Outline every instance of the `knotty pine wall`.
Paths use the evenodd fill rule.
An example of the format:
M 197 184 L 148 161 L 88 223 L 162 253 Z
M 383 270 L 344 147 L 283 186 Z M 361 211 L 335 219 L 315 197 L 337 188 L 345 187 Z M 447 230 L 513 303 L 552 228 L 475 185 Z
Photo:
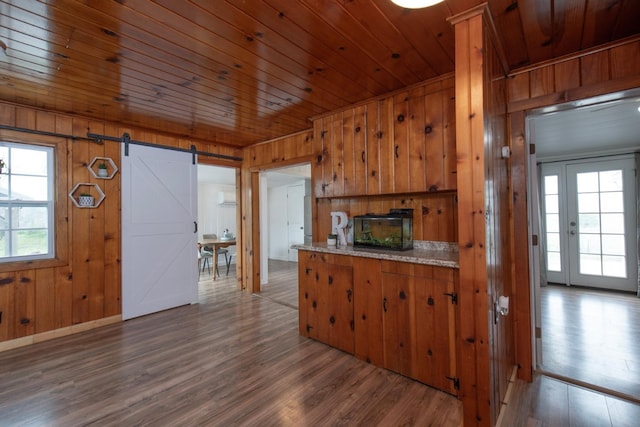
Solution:
M 0 264 L 0 349 L 17 346 L 121 320 L 121 270 L 120 265 L 121 243 L 120 172 L 111 180 L 95 179 L 85 167 L 95 157 L 110 157 L 119 168 L 121 144 L 113 142 L 98 143 L 77 139 L 44 137 L 16 131 L 0 130 L 0 138 L 7 141 L 25 142 L 58 143 L 56 155 L 59 166 L 57 178 L 63 181 L 63 194 L 57 194 L 56 211 L 56 230 L 61 240 L 57 261 Z M 189 149 L 193 143 L 198 150 L 241 157 L 241 150 L 219 145 L 208 145 L 202 141 L 195 141 L 142 129 L 124 128 L 116 124 L 38 110 L 0 102 L 0 123 L 6 126 L 84 137 L 89 132 L 119 137 L 127 131 L 133 140 Z M 77 182 L 98 183 L 106 196 L 101 205 L 94 209 L 76 208 L 67 195 Z M 219 164 L 238 165 L 233 162 L 219 162 Z
M 508 384 L 508 375 L 514 366 L 513 345 L 513 316 L 501 317 L 494 322 L 493 302 L 501 295 L 510 295 L 512 253 L 511 228 L 511 208 L 509 198 L 510 163 L 500 155 L 502 147 L 507 144 L 506 131 L 506 112 L 505 71 L 501 57 L 489 11 L 485 4 L 452 19 L 456 36 L 456 126 L 457 142 L 459 275 L 458 370 L 460 381 L 459 398 L 463 401 L 464 426 L 489 426 L 495 424 Z
M 316 200 L 317 216 L 316 226 L 314 230 L 314 241 L 324 241 L 327 234 L 331 232 L 331 219 L 330 212 L 335 211 L 342 211 L 347 213 L 349 217 L 370 213 L 385 213 L 394 208 L 414 208 L 413 235 L 414 240 L 426 240 L 450 242 L 457 242 L 457 198 L 455 192 L 443 192 L 441 193 L 421 193 L 401 195 L 387 195 L 345 198 L 322 198 Z

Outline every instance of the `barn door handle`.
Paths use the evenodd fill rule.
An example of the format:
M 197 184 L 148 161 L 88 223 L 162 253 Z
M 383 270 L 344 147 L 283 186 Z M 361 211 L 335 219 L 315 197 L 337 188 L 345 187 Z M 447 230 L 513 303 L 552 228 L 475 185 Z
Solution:
M 194 234 L 197 233 L 198 229 L 198 225 L 196 221 L 192 222 L 194 223 Z

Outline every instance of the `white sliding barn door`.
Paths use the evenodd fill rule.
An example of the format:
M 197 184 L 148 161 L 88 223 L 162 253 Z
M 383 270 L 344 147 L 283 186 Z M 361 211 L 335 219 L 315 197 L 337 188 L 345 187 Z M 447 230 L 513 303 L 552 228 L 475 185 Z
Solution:
M 197 216 L 197 165 L 192 164 L 192 155 L 188 153 L 137 145 L 129 145 L 127 157 L 123 145 L 122 164 L 122 290 L 123 319 L 128 319 L 183 305 L 198 302 L 197 242 L 196 224 Z

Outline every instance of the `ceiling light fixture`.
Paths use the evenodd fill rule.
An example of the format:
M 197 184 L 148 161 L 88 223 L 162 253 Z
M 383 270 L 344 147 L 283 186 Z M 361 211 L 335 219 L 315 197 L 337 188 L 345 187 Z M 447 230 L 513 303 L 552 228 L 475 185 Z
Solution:
M 428 7 L 442 2 L 444 0 L 390 0 L 395 4 L 401 7 L 411 9 L 415 9 Z

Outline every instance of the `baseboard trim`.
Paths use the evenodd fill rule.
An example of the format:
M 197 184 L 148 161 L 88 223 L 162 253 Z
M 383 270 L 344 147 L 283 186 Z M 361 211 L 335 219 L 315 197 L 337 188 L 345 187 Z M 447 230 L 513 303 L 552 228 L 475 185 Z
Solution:
M 506 393 L 504 398 L 502 402 L 500 402 L 500 409 L 498 417 L 495 426 L 497 427 L 501 427 L 503 418 L 506 411 L 506 408 L 509 404 L 514 386 L 517 379 L 517 366 L 514 366 L 509 380 Z
M 0 343 L 0 352 L 6 351 L 61 337 L 70 335 L 90 330 L 112 324 L 122 322 L 122 314 L 96 320 L 82 323 L 45 332 L 11 340 Z

